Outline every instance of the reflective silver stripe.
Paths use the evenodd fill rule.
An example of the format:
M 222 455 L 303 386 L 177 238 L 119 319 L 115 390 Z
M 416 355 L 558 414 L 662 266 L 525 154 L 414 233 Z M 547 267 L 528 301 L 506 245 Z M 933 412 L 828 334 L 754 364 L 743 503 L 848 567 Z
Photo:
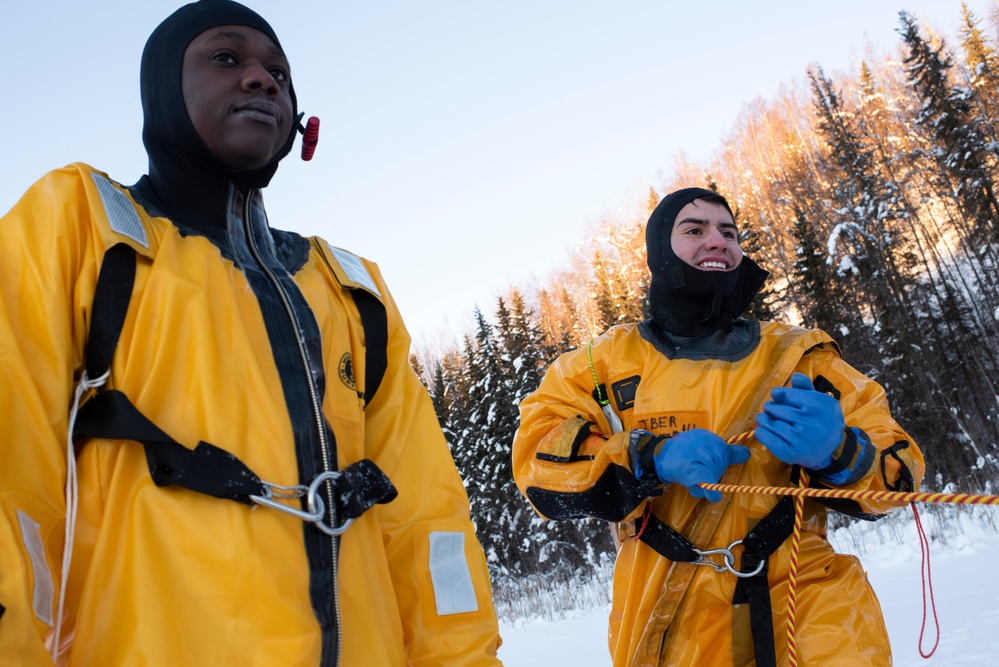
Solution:
M 327 244 L 331 252 L 350 280 L 362 286 L 376 296 L 381 298 L 381 294 L 370 273 L 367 268 L 359 257 L 348 251 Z
M 92 172 L 92 177 L 99 191 L 110 225 L 114 231 L 127 237 L 147 248 L 149 247 L 146 231 L 138 214 L 128 198 L 105 178 L 97 173 Z
M 434 531 L 429 534 L 430 542 L 429 565 L 438 616 L 477 611 L 478 607 L 469 567 L 465 554 L 465 534 L 461 532 Z
M 33 610 L 37 618 L 50 626 L 53 625 L 53 604 L 55 591 L 52 573 L 45 557 L 43 542 L 40 532 L 40 525 L 21 510 L 17 510 L 17 515 L 20 526 L 22 538 L 30 559 L 34 577 L 33 602 Z

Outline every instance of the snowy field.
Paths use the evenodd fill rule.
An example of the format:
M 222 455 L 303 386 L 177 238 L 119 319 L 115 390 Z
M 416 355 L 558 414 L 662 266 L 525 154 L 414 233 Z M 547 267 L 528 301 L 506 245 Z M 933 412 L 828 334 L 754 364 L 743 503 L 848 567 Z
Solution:
M 880 601 L 892 643 L 895 667 L 948 667 L 958 665 L 999 666 L 999 530 L 999 507 L 948 509 L 930 512 L 923 505 L 919 506 L 924 527 L 931 537 L 930 563 L 940 629 L 940 644 L 930 660 L 921 658 L 918 648 L 922 611 L 920 547 L 911 511 L 900 511 L 890 519 L 876 524 L 859 524 L 836 532 L 831 539 L 838 551 L 859 554 Z M 606 608 L 570 612 L 565 619 L 553 622 L 533 618 L 500 623 L 504 643 L 499 654 L 506 667 L 607 667 L 611 664 L 606 642 Z M 932 618 L 928 616 L 923 645 L 925 652 L 932 648 L 936 634 Z

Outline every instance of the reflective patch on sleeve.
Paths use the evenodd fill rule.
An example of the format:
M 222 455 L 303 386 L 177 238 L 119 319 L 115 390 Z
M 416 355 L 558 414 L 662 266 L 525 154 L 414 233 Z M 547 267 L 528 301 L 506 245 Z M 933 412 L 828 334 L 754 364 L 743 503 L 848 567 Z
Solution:
M 465 554 L 465 532 L 451 532 L 435 531 L 430 533 L 430 544 L 429 565 L 438 616 L 477 611 L 478 607 L 469 567 Z
M 53 625 L 53 603 L 55 592 L 52 574 L 45 557 L 43 542 L 40 532 L 40 525 L 20 510 L 16 510 L 23 540 L 30 559 L 34 576 L 33 609 L 37 618 L 49 625 Z
M 111 227 L 114 231 L 127 237 L 149 249 L 149 244 L 145 229 L 137 212 L 132 204 L 126 196 L 101 175 L 92 172 L 92 177 L 97 187 Z
M 328 246 L 333 255 L 350 280 L 360 285 L 381 299 L 381 294 L 370 273 L 360 258 L 356 255 L 345 250 L 329 245 Z

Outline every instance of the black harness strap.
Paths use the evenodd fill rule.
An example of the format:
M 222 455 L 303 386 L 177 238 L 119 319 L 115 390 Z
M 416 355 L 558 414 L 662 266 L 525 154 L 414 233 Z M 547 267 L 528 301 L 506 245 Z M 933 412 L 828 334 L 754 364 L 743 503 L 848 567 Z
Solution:
M 692 543 L 682 534 L 658 518 L 654 513 L 649 512 L 646 525 L 644 530 L 640 532 L 640 540 L 664 557 L 671 561 L 678 562 L 696 562 L 700 557 L 696 552 Z
M 150 474 L 157 486 L 175 485 L 212 496 L 252 504 L 249 495 L 264 495 L 265 488 L 259 477 L 235 456 L 202 440 L 193 451 L 188 449 L 169 436 L 142 414 L 122 392 L 109 389 L 89 399 L 78 413 L 75 430 L 76 435 L 87 437 L 138 441 L 144 447 Z
M 776 667 L 776 655 L 771 602 L 768 578 L 768 559 L 787 539 L 793 533 L 794 519 L 794 505 L 792 496 L 784 496 L 742 541 L 744 549 L 740 572 L 746 573 L 753 572 L 762 564 L 762 569 L 754 576 L 737 579 L 732 604 L 750 603 L 750 624 L 757 667 Z M 640 540 L 667 559 L 676 562 L 696 562 L 701 558 L 691 542 L 683 535 L 650 512 L 644 530 L 640 532 Z M 800 469 L 796 466 L 792 469 L 791 482 L 796 485 Z M 638 533 L 638 523 L 646 519 L 638 519 L 635 524 Z
M 192 450 L 186 448 L 160 429 L 141 413 L 122 392 L 109 390 L 92 397 L 79 411 L 74 431 L 78 436 L 136 441 L 143 445 L 152 479 L 160 487 L 175 485 L 207 495 L 253 505 L 250 495 L 265 495 L 265 485 L 253 471 L 234 455 L 203 440 Z M 336 516 L 339 522 L 357 518 L 376 503 L 388 503 L 398 495 L 394 485 L 374 462 L 364 459 L 345 468 L 333 482 Z
M 374 504 L 385 504 L 395 499 L 398 494 L 394 486 L 382 470 L 372 460 L 364 459 L 352 464 L 345 468 L 333 483 L 334 489 L 333 496 L 337 504 L 337 520 L 341 523 L 346 520 L 358 518 Z
M 81 437 L 137 441 L 143 445 L 152 479 L 160 487 L 174 485 L 215 497 L 253 505 L 250 496 L 266 496 L 266 486 L 254 472 L 234 455 L 202 440 L 193 451 L 180 444 L 141 413 L 125 394 L 115 389 L 100 392 L 85 402 L 77 414 L 73 434 Z M 91 322 L 86 351 L 86 374 L 92 380 L 108 372 L 122 330 L 133 291 L 137 260 L 135 250 L 120 242 L 105 252 L 94 293 Z M 371 460 L 361 460 L 349 466 L 333 481 L 336 516 L 340 522 L 358 517 L 374 504 L 391 502 L 398 493 L 388 478 Z M 375 393 L 387 366 L 387 320 L 384 306 L 374 296 L 359 290 L 353 292 L 366 334 L 366 354 L 370 355 L 366 370 L 366 403 Z
M 388 341 L 387 316 L 384 305 L 373 295 L 363 289 L 353 289 L 349 291 L 353 297 L 361 319 L 366 338 L 365 349 L 365 383 L 364 404 L 368 405 L 379 387 L 387 367 L 387 345 Z
M 752 572 L 763 562 L 762 568 L 755 576 L 738 579 L 733 596 L 733 604 L 749 603 L 751 632 L 753 637 L 755 659 L 757 667 L 776 667 L 776 656 L 772 606 L 768 578 L 769 556 L 781 546 L 793 532 L 794 522 L 794 502 L 792 496 L 784 496 L 771 511 L 743 540 L 742 572 Z
M 92 307 L 90 329 L 86 350 L 86 374 L 92 380 L 99 377 L 108 371 L 123 327 L 133 289 L 136 270 L 136 253 L 132 247 L 124 243 L 118 243 L 105 252 L 95 289 Z

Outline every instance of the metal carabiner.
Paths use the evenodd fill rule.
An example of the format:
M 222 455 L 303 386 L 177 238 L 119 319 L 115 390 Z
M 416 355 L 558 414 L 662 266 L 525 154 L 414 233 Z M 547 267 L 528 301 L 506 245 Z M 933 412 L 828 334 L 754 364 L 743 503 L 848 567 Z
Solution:
M 338 478 L 342 474 L 338 471 L 325 471 L 316 477 L 310 485 L 307 492 L 307 507 L 311 510 L 318 503 L 320 509 L 318 518 L 312 521 L 318 528 L 328 535 L 333 536 L 338 536 L 344 533 L 351 524 L 354 519 L 348 519 L 340 526 L 335 526 L 336 518 L 336 514 L 335 505 L 330 507 L 330 524 L 328 525 L 322 521 L 323 516 L 325 513 L 323 509 L 324 504 L 321 497 L 318 494 L 318 489 L 320 485 L 328 480 L 332 481 Z
M 729 549 L 724 548 L 705 550 L 700 550 L 695 547 L 692 549 L 700 558 L 692 563 L 698 565 L 710 566 L 717 572 L 733 571 L 732 565 L 734 565 L 734 556 Z M 723 564 L 719 564 L 709 558 L 707 558 L 712 555 L 722 555 L 723 560 Z
M 308 504 L 308 511 L 304 511 L 278 501 L 274 498 L 284 499 L 300 498 L 308 492 L 308 488 L 302 485 L 289 487 L 266 482 L 262 482 L 264 486 L 264 495 L 250 495 L 249 498 L 256 504 L 278 510 L 306 522 L 315 523 L 322 520 L 325 513 L 325 507 L 320 497 L 318 510 L 313 509 L 313 504 Z
M 759 564 L 755 570 L 751 572 L 742 572 L 735 569 L 735 557 L 731 549 L 742 544 L 743 540 L 736 540 L 725 548 L 705 550 L 692 549 L 697 553 L 700 558 L 692 563 L 696 565 L 704 565 L 712 567 L 717 572 L 723 572 L 727 571 L 739 578 L 749 578 L 758 575 L 762 570 L 765 565 L 765 560 L 761 560 Z M 724 563 L 720 565 L 706 556 L 721 554 Z

